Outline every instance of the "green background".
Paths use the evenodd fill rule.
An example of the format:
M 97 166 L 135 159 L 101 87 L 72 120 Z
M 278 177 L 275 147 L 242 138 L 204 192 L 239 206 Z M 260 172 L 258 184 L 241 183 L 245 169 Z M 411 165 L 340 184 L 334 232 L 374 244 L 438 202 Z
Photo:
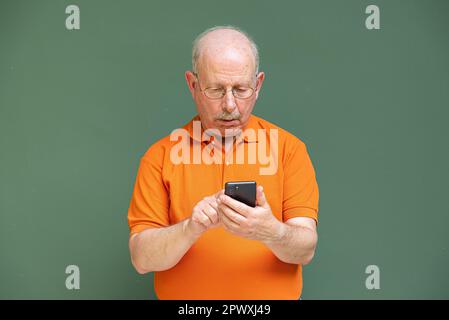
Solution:
M 140 158 L 151 144 L 187 122 L 196 111 L 184 79 L 184 71 L 190 68 L 191 43 L 197 34 L 214 25 L 233 24 L 249 32 L 259 45 L 262 70 L 266 72 L 266 80 L 255 110 L 256 114 L 290 131 L 306 143 L 315 168 L 320 189 L 319 242 L 315 258 L 304 270 L 303 299 L 449 299 L 449 170 L 448 126 L 449 114 L 449 1 L 378 0 L 324 1 L 143 1 L 11 1 L 0 3 L 0 299 L 155 299 L 151 274 L 140 276 L 134 270 L 129 260 L 127 211 Z M 79 5 L 82 29 L 70 31 L 65 28 L 65 7 L 70 4 Z M 69 291 L 65 286 L 65 267 L 72 264 L 78 265 L 81 272 L 81 289 Z M 365 8 L 370 4 L 379 5 L 381 30 L 367 30 Z M 365 267 L 376 264 L 380 269 L 380 290 L 367 290 Z

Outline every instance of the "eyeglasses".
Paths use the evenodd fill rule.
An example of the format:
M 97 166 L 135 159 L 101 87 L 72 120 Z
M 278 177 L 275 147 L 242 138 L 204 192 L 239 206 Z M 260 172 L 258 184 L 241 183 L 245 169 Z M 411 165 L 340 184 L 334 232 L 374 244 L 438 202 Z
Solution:
M 207 98 L 216 100 L 221 99 L 225 96 L 228 91 L 228 90 L 222 87 L 210 87 L 206 88 L 203 90 L 200 85 L 198 76 L 195 72 L 194 74 L 197 79 L 198 79 L 198 83 L 200 90 Z M 238 99 L 246 99 L 250 98 L 253 94 L 255 90 L 256 89 L 249 87 L 239 86 L 237 87 L 233 87 L 231 90 L 234 97 Z

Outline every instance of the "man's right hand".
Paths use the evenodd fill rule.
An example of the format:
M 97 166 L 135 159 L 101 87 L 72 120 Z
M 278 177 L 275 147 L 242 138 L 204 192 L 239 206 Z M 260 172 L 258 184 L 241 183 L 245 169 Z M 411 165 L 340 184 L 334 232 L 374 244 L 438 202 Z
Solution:
M 215 194 L 208 196 L 204 198 L 196 204 L 193 210 L 191 217 L 187 220 L 186 227 L 189 230 L 196 236 L 200 235 L 204 232 L 211 228 L 218 226 L 220 223 L 218 211 L 217 197 L 224 193 L 224 190 L 221 190 Z

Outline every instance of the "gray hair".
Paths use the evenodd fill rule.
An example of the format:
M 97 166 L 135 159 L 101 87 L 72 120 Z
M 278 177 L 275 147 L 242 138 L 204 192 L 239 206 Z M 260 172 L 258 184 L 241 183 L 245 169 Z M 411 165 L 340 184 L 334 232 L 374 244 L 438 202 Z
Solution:
M 192 70 L 196 75 L 198 71 L 198 60 L 201 52 L 200 47 L 200 42 L 203 38 L 205 36 L 211 32 L 217 30 L 233 30 L 238 32 L 245 36 L 249 40 L 251 50 L 254 56 L 256 73 L 257 75 L 259 68 L 259 56 L 258 49 L 256 44 L 250 36 L 244 31 L 232 25 L 226 26 L 217 26 L 210 28 L 199 34 L 193 42 L 192 53 Z

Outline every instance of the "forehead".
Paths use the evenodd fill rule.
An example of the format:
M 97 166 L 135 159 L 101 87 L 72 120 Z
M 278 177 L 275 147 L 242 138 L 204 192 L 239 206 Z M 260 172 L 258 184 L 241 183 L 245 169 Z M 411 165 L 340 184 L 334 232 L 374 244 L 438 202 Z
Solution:
M 201 75 L 201 78 L 212 84 L 245 84 L 249 83 L 253 80 L 255 73 L 255 64 L 254 57 L 251 52 L 237 48 L 215 48 L 205 48 L 201 57 L 198 70 Z

